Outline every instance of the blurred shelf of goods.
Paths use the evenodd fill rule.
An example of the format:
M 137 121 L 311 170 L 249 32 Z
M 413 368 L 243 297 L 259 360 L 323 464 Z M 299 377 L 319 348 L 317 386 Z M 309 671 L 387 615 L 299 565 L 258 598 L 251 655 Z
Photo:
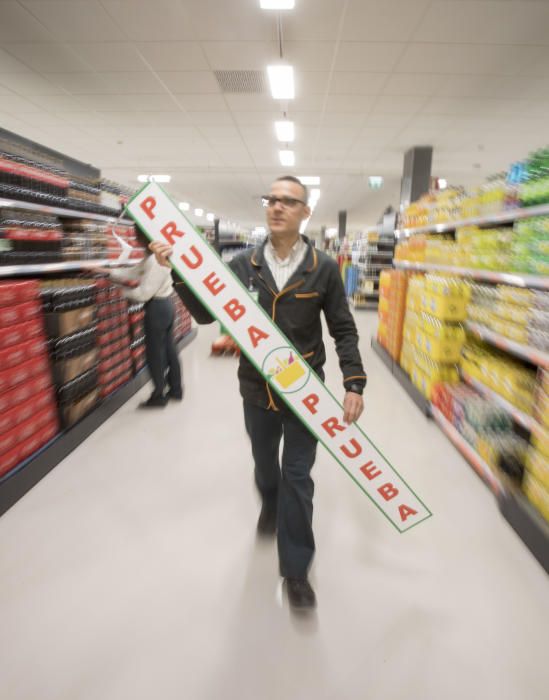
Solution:
M 401 382 L 411 394 L 410 384 L 430 402 L 432 415 L 443 430 L 500 498 L 509 493 L 527 500 L 546 554 L 549 549 L 549 340 L 549 206 L 549 148 L 533 153 L 526 162 L 512 165 L 507 173 L 491 178 L 471 194 L 458 187 L 428 194 L 405 209 L 399 222 L 393 269 L 381 274 L 377 342 L 373 345 L 408 376 L 409 383 Z
M 146 254 L 132 221 L 122 218 L 125 205 L 133 191 L 101 177 L 100 170 L 0 129 L 0 278 L 0 461 L 0 513 L 7 509 L 118 407 L 117 391 L 125 389 L 123 403 L 145 381 L 141 372 L 145 365 L 143 305 L 129 305 L 120 287 L 93 272 L 93 267 L 137 264 Z M 191 317 L 175 294 L 177 341 L 191 336 Z

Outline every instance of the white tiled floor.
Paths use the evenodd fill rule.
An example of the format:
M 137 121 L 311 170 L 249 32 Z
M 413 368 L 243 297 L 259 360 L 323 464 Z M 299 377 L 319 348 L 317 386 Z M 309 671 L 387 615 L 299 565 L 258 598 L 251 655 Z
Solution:
M 311 576 L 320 599 L 317 614 L 305 620 L 291 615 L 280 590 L 274 545 L 256 542 L 254 530 L 258 507 L 252 484 L 250 455 L 242 419 L 234 359 L 209 357 L 209 345 L 218 327 L 201 328 L 198 338 L 183 354 L 187 394 L 184 402 L 157 413 L 139 412 L 134 407 L 148 392 L 143 390 L 0 520 L 0 693 L 5 700 L 194 700 L 464 700 L 546 700 L 548 694 L 547 633 L 549 617 L 549 578 L 498 513 L 493 497 L 433 424 L 422 416 L 368 346 L 375 315 L 361 312 L 357 317 L 370 379 L 362 425 L 435 513 L 433 518 L 405 535 L 398 535 L 353 483 L 321 449 L 315 468 L 315 524 L 317 555 Z M 340 392 L 339 372 L 333 351 L 327 364 L 331 387 Z

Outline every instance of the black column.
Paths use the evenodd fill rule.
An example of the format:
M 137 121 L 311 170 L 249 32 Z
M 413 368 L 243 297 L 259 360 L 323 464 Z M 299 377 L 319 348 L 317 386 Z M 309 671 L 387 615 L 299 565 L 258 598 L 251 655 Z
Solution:
M 339 240 L 342 241 L 346 234 L 347 213 L 346 209 L 338 212 L 338 226 Z
M 401 196 L 400 201 L 401 205 L 405 207 L 418 199 L 429 191 L 430 185 L 431 171 L 433 148 L 429 146 L 420 147 L 416 146 L 407 151 L 404 158 L 404 164 L 401 188 Z
M 221 219 L 218 218 L 214 219 L 214 247 L 217 253 L 219 254 L 220 250 L 219 233 L 219 228 L 220 220 Z

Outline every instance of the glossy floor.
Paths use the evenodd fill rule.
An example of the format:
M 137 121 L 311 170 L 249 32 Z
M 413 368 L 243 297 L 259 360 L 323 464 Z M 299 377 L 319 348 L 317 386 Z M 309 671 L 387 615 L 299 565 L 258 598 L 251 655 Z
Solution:
M 320 602 L 316 614 L 302 619 L 291 614 L 280 586 L 274 545 L 255 541 L 258 504 L 252 484 L 250 452 L 243 426 L 234 359 L 209 357 L 209 345 L 218 327 L 201 328 L 197 340 L 183 353 L 186 387 L 185 401 L 154 413 L 134 410 L 146 387 L 0 520 L 0 682 L 5 700 L 294 700 L 464 700 L 546 700 L 549 684 L 547 645 L 549 610 L 549 578 L 498 512 L 492 496 L 433 423 L 423 417 L 368 346 L 376 316 L 365 312 L 357 314 L 362 346 L 370 376 L 362 425 L 434 512 L 433 518 L 405 535 L 398 535 L 322 449 L 314 469 L 317 554 L 311 576 Z M 340 383 L 335 353 L 329 351 L 328 382 L 339 395 Z

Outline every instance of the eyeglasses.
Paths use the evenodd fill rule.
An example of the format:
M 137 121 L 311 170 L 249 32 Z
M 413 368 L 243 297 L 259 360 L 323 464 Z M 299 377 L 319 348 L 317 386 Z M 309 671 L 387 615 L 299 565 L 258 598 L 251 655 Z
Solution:
M 305 201 L 289 197 L 278 197 L 270 195 L 264 195 L 262 198 L 262 203 L 265 208 L 273 207 L 279 202 L 283 208 L 295 208 L 299 204 L 307 205 Z

